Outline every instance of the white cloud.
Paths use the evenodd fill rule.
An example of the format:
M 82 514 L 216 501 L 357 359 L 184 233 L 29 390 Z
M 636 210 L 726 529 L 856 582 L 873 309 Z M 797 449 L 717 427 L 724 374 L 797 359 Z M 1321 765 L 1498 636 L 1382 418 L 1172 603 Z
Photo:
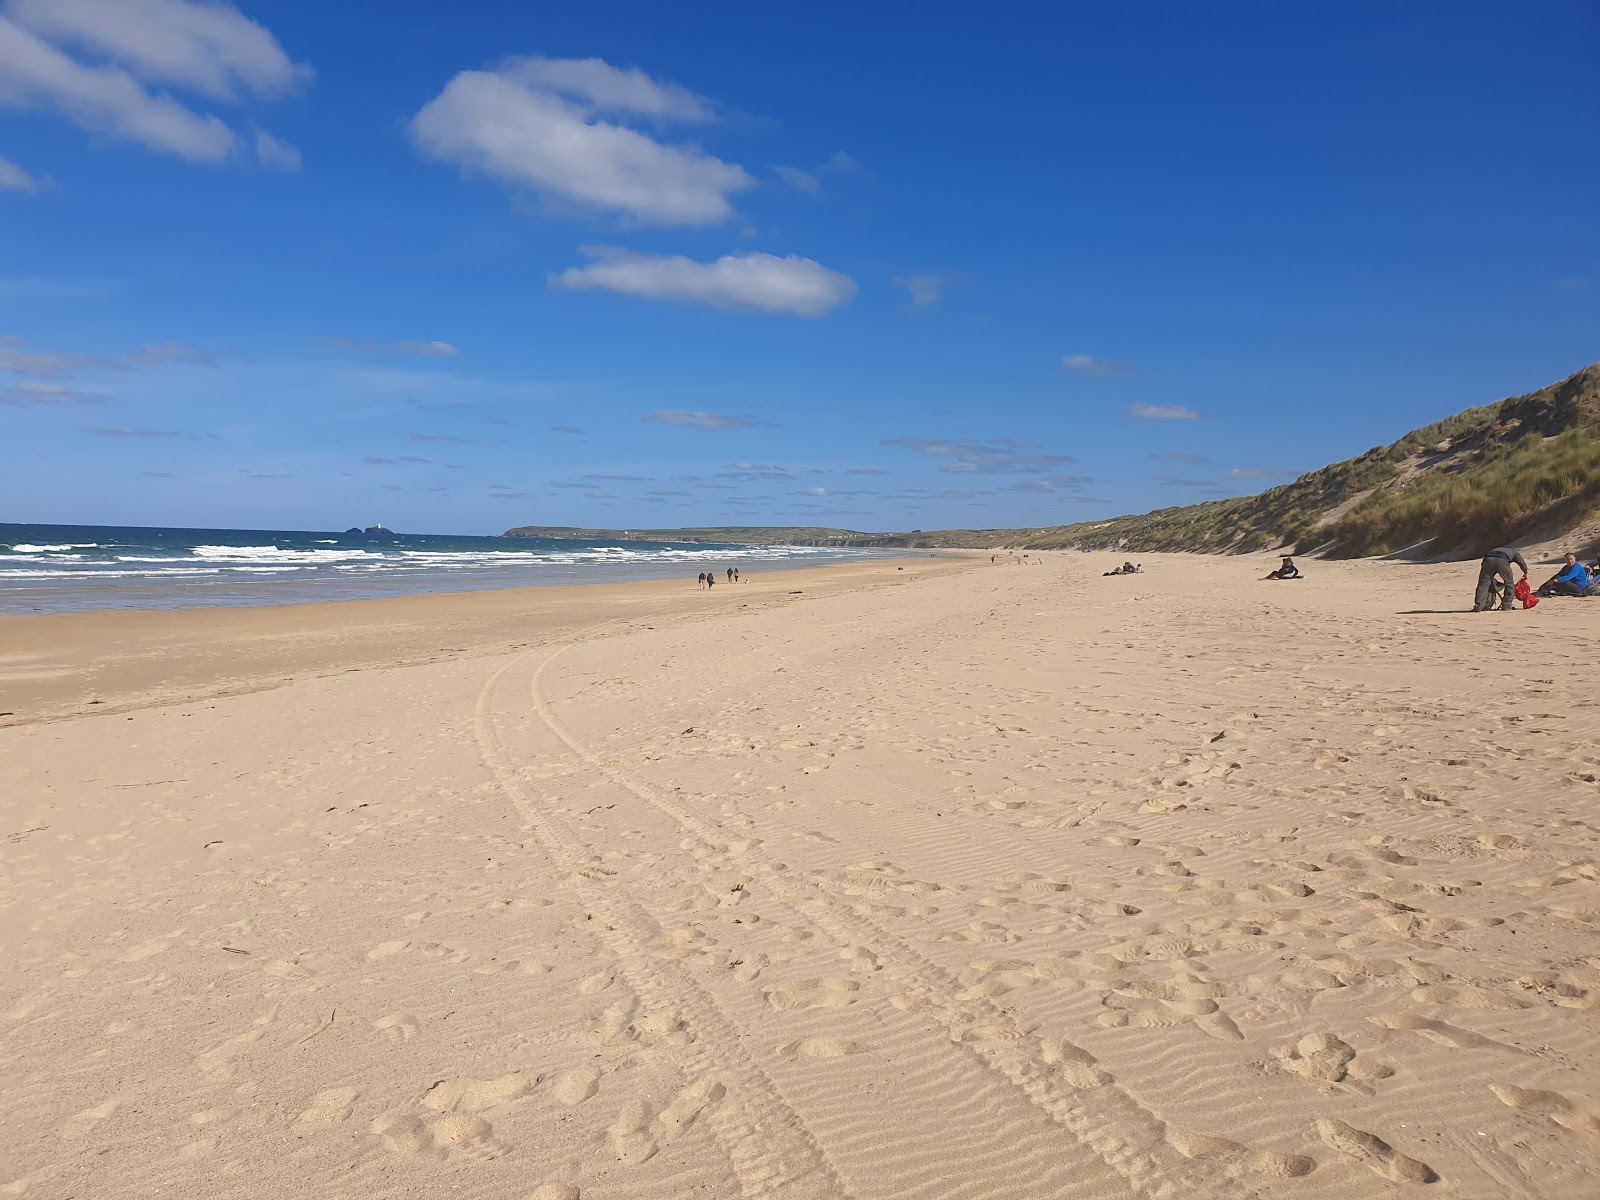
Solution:
M 602 289 L 652 299 L 693 301 L 723 308 L 747 309 L 812 317 L 820 316 L 849 301 L 858 290 L 854 280 L 808 259 L 792 255 L 783 258 L 759 252 L 725 256 L 707 264 L 684 257 L 648 255 L 604 247 L 583 250 L 597 260 L 586 267 L 575 267 L 550 277 L 551 286 L 572 290 Z
M 298 172 L 303 164 L 300 152 L 292 146 L 280 140 L 263 130 L 257 129 L 255 137 L 255 149 L 258 162 L 264 167 L 289 173 Z
M 600 59 L 549 59 L 537 55 L 514 60 L 502 72 L 532 87 L 586 101 L 599 110 L 632 113 L 656 118 L 701 122 L 714 120 L 714 114 L 708 101 L 677 85 L 658 82 L 636 68 L 625 70 L 614 67 Z
M 111 135 L 195 162 L 218 162 L 228 157 L 236 145 L 232 131 L 216 117 L 199 115 L 165 95 L 152 95 L 132 76 L 119 68 L 84 66 L 5 18 L 0 16 L 0 106 L 52 108 L 86 131 Z
M 227 3 L 198 0 L 7 0 L 6 14 L 44 38 L 89 49 L 123 64 L 146 81 L 178 85 L 220 100 L 236 100 L 241 92 L 269 98 L 286 94 L 310 78 L 310 68 L 292 63 L 271 33 Z
M 4 157 L 0 157 L 0 190 L 12 190 L 30 192 L 37 190 L 38 183 L 27 171 Z
M 1112 360 L 1104 359 L 1085 354 L 1070 354 L 1063 357 L 1062 366 L 1065 371 L 1097 377 L 1107 377 L 1125 373 L 1125 366 Z
M 1124 410 L 1126 415 L 1134 420 L 1160 422 L 1197 420 L 1201 418 L 1201 414 L 1193 409 L 1180 405 L 1131 404 Z
M 5 0 L 0 21 L 0 107 L 49 109 L 89 132 L 136 143 L 192 162 L 217 163 L 234 156 L 240 143 L 234 131 L 215 115 L 198 113 L 166 93 L 152 92 L 146 84 L 176 85 L 226 102 L 245 94 L 266 98 L 286 93 L 310 77 L 309 68 L 292 63 L 270 33 L 222 0 Z M 269 136 L 268 144 L 257 141 L 258 152 L 266 164 L 283 168 L 295 152 Z M 65 45 L 111 62 L 84 61 L 60 48 Z
M 448 343 L 438 340 L 426 342 L 398 341 L 395 345 L 395 349 L 402 353 L 430 359 L 452 359 L 459 356 L 459 349 Z
M 749 417 L 719 414 L 700 411 L 662 410 L 645 414 L 640 421 L 708 431 L 719 431 L 753 426 L 756 422 Z
M 467 71 L 457 74 L 439 95 L 421 109 L 411 123 L 412 138 L 423 154 L 483 173 L 508 185 L 529 188 L 549 199 L 622 214 L 646 224 L 697 225 L 719 224 L 733 215 L 728 196 L 755 184 L 744 168 L 724 162 L 691 145 L 669 146 L 638 130 L 601 119 L 603 111 L 653 118 L 708 120 L 711 112 L 702 99 L 674 85 L 658 83 L 639 71 L 621 71 L 599 60 L 558 60 L 527 58 L 509 62 L 496 71 Z

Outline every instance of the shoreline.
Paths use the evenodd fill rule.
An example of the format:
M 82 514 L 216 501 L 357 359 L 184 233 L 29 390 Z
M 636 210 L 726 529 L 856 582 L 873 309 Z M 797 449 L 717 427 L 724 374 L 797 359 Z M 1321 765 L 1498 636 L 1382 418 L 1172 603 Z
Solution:
M 925 552 L 908 560 L 900 556 L 745 573 L 744 582 L 701 592 L 682 577 L 609 583 L 542 585 L 417 593 L 412 595 L 257 605 L 0 615 L 0 727 L 39 723 L 255 692 L 306 678 L 495 653 L 540 639 L 571 637 L 619 620 L 690 620 L 727 612 L 730 603 L 753 612 L 791 601 L 794 590 L 826 595 L 865 582 L 886 585 L 958 569 L 972 561 L 964 552 Z

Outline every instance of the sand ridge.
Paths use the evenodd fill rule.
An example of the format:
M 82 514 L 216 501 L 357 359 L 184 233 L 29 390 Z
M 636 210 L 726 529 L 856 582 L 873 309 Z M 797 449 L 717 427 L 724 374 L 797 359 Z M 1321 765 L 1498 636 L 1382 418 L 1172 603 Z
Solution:
M 1597 1196 L 1600 1026 L 1600 703 L 1571 677 L 1600 622 L 1580 601 L 1507 615 L 1441 613 L 1440 589 L 1470 590 L 1461 568 L 1318 563 L 1305 584 L 1254 584 L 1262 561 L 1147 556 L 1145 576 L 1102 580 L 1107 556 L 1055 555 L 1039 567 L 996 566 L 856 583 L 782 604 L 674 619 L 589 625 L 500 653 L 312 679 L 249 695 L 1 730 L 8 771 L 4 1117 L 12 1194 L 433 1196 L 457 1188 L 477 1196 L 1132 1197 Z

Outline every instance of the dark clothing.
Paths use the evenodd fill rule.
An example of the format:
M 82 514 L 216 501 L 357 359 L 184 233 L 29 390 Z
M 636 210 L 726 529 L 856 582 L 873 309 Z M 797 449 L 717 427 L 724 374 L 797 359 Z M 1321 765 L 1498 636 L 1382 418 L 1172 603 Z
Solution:
M 1516 552 L 1497 551 L 1483 557 L 1475 595 L 1473 611 L 1483 611 L 1492 607 L 1492 590 L 1496 578 L 1504 584 L 1500 609 L 1509 611 L 1513 606 L 1515 583 L 1511 569 L 1512 560 L 1507 556 Z M 1522 562 L 1520 554 L 1516 554 L 1515 562 Z
M 1542 597 L 1561 596 L 1584 596 L 1587 589 L 1574 583 L 1558 579 L 1548 581 L 1538 589 L 1537 594 Z
M 1525 576 L 1528 572 L 1528 566 L 1521 553 L 1513 548 L 1500 548 L 1491 551 L 1485 557 L 1485 561 L 1491 558 L 1500 558 L 1519 567 Z

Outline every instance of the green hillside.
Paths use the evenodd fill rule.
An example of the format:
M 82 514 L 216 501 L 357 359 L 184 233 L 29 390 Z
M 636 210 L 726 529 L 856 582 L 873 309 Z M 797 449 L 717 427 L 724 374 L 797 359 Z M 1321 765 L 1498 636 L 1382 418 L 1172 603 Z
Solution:
M 1471 557 L 1502 543 L 1563 534 L 1600 509 L 1600 363 L 1540 391 L 1469 409 L 1344 462 L 1333 464 L 1259 494 L 1097 521 L 1034 529 L 964 530 L 879 534 L 824 528 L 736 528 L 612 531 L 526 527 L 509 531 L 508 536 L 644 538 L 695 542 L 906 547 L 1116 548 L 1131 551 L 1245 552 L 1280 547 L 1344 558 L 1405 551 L 1423 557 Z

